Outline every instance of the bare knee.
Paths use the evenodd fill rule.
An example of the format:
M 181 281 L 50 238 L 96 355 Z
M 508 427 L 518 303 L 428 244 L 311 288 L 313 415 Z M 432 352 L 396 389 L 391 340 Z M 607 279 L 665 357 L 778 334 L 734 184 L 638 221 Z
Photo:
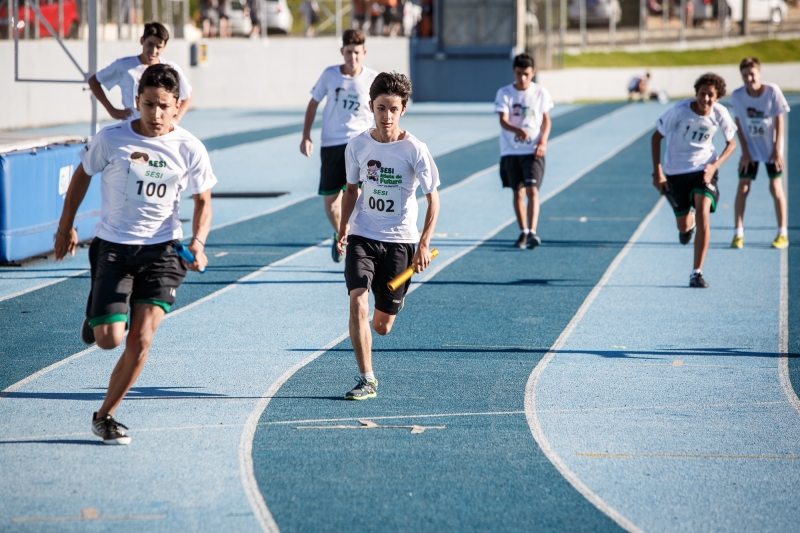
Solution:
M 752 180 L 747 179 L 749 180 L 740 180 L 739 186 L 738 189 L 738 193 L 743 196 L 747 196 L 749 194 L 750 188 L 751 183 L 749 182 Z
M 121 322 L 97 325 L 93 329 L 96 342 L 98 347 L 105 350 L 110 350 L 120 346 L 124 338 L 125 327 L 125 323 Z
M 537 187 L 531 186 L 527 188 L 527 195 L 530 200 L 537 200 L 538 198 L 539 192 Z
M 387 322 L 380 322 L 377 320 L 373 320 L 373 330 L 378 334 L 382 336 L 386 335 L 390 332 L 392 328 L 392 324 Z
M 369 313 L 369 302 L 367 289 L 355 289 L 350 292 L 350 310 L 351 318 L 358 320 L 366 320 Z

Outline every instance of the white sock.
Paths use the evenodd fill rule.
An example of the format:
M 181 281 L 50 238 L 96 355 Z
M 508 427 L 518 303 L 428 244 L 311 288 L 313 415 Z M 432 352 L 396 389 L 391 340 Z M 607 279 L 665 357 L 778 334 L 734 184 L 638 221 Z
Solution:
M 702 274 L 702 269 L 693 269 L 692 271 L 692 275 L 698 274 Z
M 788 236 L 788 228 L 785 226 L 777 228 L 779 231 L 779 235 Z
M 529 234 L 534 235 L 536 235 L 536 231 L 534 230 L 529 230 Z
M 522 234 L 526 234 L 525 235 L 529 234 L 529 230 L 527 229 L 524 229 L 520 230 L 521 235 Z
M 735 236 L 738 237 L 743 237 L 744 235 L 744 228 L 742 227 L 737 227 L 735 230 Z
M 369 371 L 371 372 L 361 373 L 361 376 L 367 379 L 374 380 L 375 380 L 375 376 L 373 371 Z

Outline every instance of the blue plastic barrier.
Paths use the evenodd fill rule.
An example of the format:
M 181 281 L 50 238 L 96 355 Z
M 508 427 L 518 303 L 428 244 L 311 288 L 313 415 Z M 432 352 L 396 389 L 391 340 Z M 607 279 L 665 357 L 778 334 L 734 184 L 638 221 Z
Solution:
M 74 171 L 80 162 L 78 155 L 84 144 L 54 145 L 34 150 L 0 154 L 0 262 L 12 262 L 51 252 L 53 248 L 53 239 L 63 207 L 67 187 Z M 101 201 L 100 180 L 98 175 L 92 182 L 76 217 L 75 223 L 80 241 L 94 237 L 94 228 L 99 218 Z

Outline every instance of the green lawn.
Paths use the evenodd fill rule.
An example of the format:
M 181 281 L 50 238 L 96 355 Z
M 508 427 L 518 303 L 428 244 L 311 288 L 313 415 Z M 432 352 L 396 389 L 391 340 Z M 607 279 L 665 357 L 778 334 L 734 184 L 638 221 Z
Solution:
M 734 47 L 705 50 L 694 50 L 679 52 L 666 51 L 633 53 L 618 52 L 602 53 L 585 53 L 578 55 L 565 55 L 565 67 L 569 68 L 584 67 L 644 67 L 737 64 L 746 56 L 755 56 L 763 63 L 792 62 L 800 61 L 800 40 L 768 40 Z

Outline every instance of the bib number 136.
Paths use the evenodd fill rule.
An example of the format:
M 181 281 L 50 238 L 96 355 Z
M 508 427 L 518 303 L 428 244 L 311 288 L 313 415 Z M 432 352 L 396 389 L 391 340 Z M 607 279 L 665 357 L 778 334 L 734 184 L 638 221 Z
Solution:
M 364 208 L 373 214 L 383 217 L 399 217 L 401 214 L 401 201 L 400 203 L 401 191 L 399 188 L 386 188 L 375 186 L 367 186 L 366 194 L 364 200 Z

